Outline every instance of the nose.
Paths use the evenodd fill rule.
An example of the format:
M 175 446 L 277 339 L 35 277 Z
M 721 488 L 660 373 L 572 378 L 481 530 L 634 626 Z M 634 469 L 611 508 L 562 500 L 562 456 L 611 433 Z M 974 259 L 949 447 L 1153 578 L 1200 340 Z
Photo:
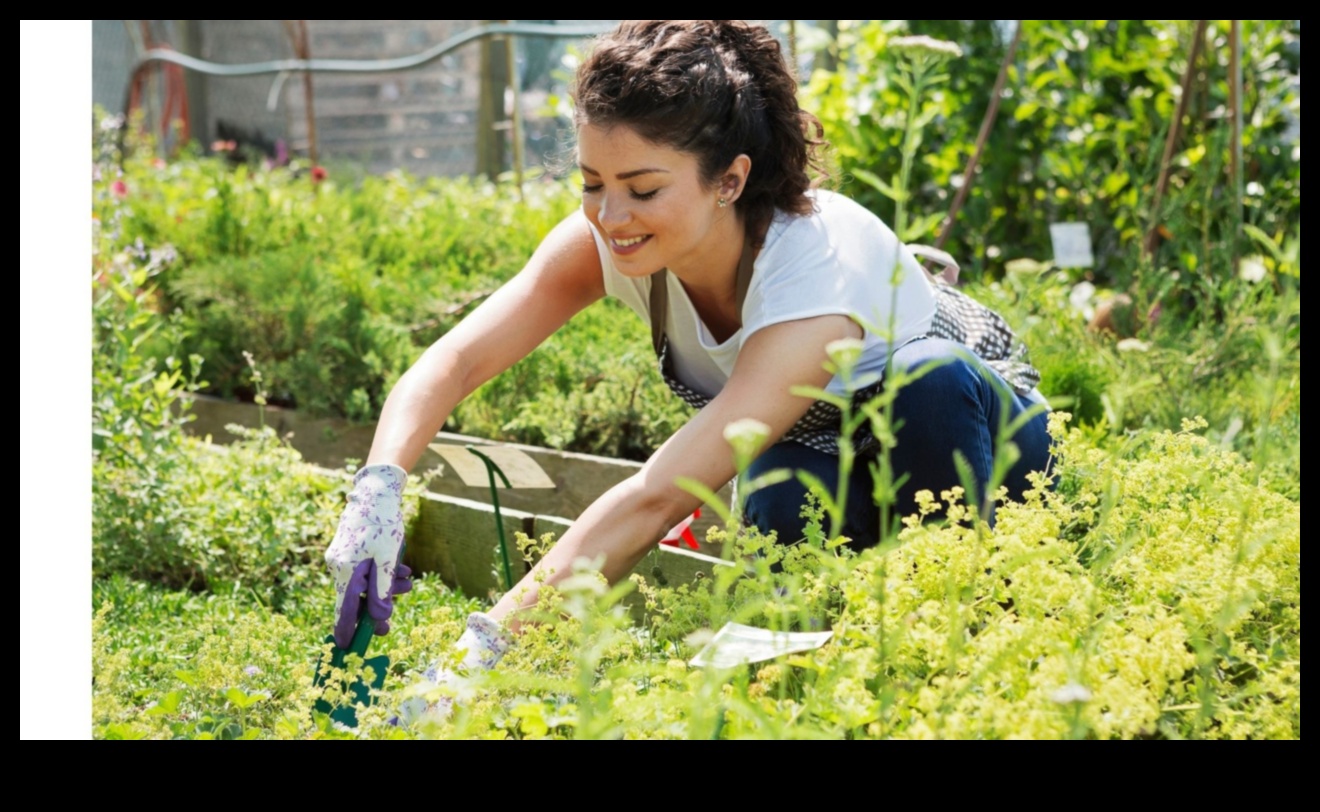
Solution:
M 631 217 L 630 210 L 625 197 L 617 193 L 612 194 L 602 191 L 599 198 L 599 207 L 597 216 L 600 223 L 607 231 L 627 224 Z

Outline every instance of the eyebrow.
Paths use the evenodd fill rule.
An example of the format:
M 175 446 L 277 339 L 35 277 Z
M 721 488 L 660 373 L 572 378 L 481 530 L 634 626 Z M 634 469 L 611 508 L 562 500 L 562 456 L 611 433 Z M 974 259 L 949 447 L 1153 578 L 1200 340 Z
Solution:
M 664 173 L 668 174 L 668 170 L 657 168 L 643 168 L 618 174 L 616 177 L 619 180 L 625 180 L 642 175 L 653 173 Z M 586 173 L 599 176 L 600 173 L 584 164 L 579 164 L 580 168 Z

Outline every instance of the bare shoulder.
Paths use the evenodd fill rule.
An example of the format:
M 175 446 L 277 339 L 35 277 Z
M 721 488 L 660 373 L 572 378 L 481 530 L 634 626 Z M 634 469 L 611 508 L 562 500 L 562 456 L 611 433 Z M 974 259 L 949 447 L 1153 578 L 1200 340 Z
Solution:
M 562 220 L 543 240 L 526 266 L 524 273 L 536 278 L 553 281 L 557 285 L 566 285 L 583 294 L 594 294 L 593 299 L 600 298 L 604 295 L 603 273 L 597 246 L 588 221 L 580 208 Z

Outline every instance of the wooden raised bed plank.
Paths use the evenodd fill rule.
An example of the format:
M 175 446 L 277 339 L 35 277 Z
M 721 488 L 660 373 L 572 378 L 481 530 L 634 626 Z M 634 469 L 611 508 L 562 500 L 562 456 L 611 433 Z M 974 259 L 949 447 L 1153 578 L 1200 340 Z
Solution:
M 423 494 L 419 514 L 411 529 L 407 546 L 406 563 L 418 573 L 437 572 L 445 583 L 460 589 L 467 595 L 484 598 L 505 591 L 494 509 L 480 502 L 432 494 Z M 527 567 L 516 546 L 515 533 L 532 531 L 532 514 L 514 510 L 501 510 L 500 514 L 507 543 L 512 575 L 515 583 L 527 573 Z
M 507 446 L 484 446 L 481 452 L 491 459 L 508 480 L 510 488 L 556 488 L 555 483 L 531 457 L 522 450 Z M 491 478 L 484 461 L 464 447 L 437 443 L 428 446 L 431 450 L 442 456 L 453 468 L 463 482 L 469 486 L 489 486 Z M 504 483 L 496 476 L 495 480 L 497 487 L 504 489 Z
M 446 458 L 434 446 L 477 446 L 492 457 L 512 478 L 512 474 L 490 449 L 514 449 L 528 456 L 545 474 L 554 487 L 500 489 L 500 507 L 532 514 L 576 518 L 601 495 L 642 468 L 638 462 L 511 443 L 503 443 L 441 431 L 413 470 L 420 475 L 443 465 L 442 473 L 429 481 L 429 492 L 489 503 L 489 486 L 484 470 L 478 484 L 467 484 Z M 309 462 L 330 469 L 343 470 L 348 459 L 366 460 L 376 431 L 374 425 L 356 425 L 338 418 L 309 418 L 295 410 L 267 406 L 264 411 L 264 423 L 283 437 Z M 262 425 L 262 411 L 254 404 L 238 403 L 203 395 L 192 395 L 192 411 L 196 419 L 186 425 L 186 431 L 195 436 L 211 435 L 213 442 L 227 444 L 235 438 L 224 427 L 231 423 L 253 428 Z M 701 547 L 697 551 L 719 557 L 719 546 L 705 544 L 706 531 L 719 521 L 708 508 L 691 527 Z M 731 487 L 727 484 L 718 492 L 727 505 L 732 498 Z
M 405 561 L 417 574 L 437 573 L 443 582 L 469 596 L 492 600 L 505 591 L 493 507 L 480 502 L 438 494 L 426 493 L 421 497 L 418 516 L 409 528 Z M 634 570 L 650 582 L 664 586 L 674 586 L 712 576 L 716 567 L 737 566 L 713 556 L 686 549 L 658 545 L 641 560 Z M 526 575 L 535 561 L 527 562 L 518 549 L 515 534 L 521 532 L 535 538 L 552 531 L 558 540 L 572 525 L 572 521 L 560 517 L 529 514 L 519 510 L 500 510 L 514 583 Z M 644 621 L 644 606 L 640 595 L 634 592 L 623 600 L 638 623 Z M 324 477 L 346 479 L 348 475 L 343 469 L 329 470 L 315 466 Z

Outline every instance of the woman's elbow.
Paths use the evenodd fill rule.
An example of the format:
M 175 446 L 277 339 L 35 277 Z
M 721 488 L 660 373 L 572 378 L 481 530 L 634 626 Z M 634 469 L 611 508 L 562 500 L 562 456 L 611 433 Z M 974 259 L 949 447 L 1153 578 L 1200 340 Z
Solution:
M 657 540 L 700 506 L 700 499 L 685 491 L 673 483 L 664 483 L 643 469 L 620 485 L 624 490 L 624 501 L 629 511 L 654 532 Z

